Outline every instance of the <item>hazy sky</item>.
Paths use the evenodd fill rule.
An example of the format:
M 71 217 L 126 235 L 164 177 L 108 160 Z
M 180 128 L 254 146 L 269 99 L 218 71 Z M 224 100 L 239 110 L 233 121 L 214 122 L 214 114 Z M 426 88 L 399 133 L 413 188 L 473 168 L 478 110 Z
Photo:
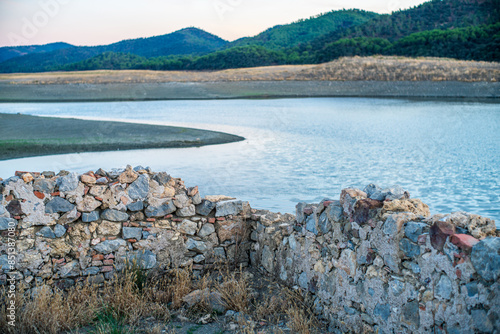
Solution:
M 62 41 L 77 45 L 94 45 L 107 44 L 130 38 L 147 37 L 169 33 L 190 26 L 198 27 L 230 41 L 245 36 L 252 36 L 274 25 L 288 23 L 327 11 L 345 8 L 356 8 L 383 13 L 389 13 L 395 10 L 408 8 L 426 2 L 421 0 L 257 0 L 12 0 L 0 0 L 0 46 L 43 44 Z

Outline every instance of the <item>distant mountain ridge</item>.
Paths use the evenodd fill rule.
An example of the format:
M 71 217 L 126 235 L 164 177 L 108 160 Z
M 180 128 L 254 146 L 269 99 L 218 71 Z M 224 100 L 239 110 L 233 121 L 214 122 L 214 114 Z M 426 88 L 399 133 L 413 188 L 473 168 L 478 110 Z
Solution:
M 106 69 L 198 70 L 215 70 L 229 68 L 292 64 L 313 64 L 327 62 L 343 56 L 364 56 L 377 55 L 450 57 L 469 60 L 500 61 L 500 0 L 432 0 L 415 7 L 383 15 L 359 10 L 344 10 L 334 11 L 284 25 L 274 26 L 255 36 L 229 42 L 197 28 L 187 28 L 166 35 L 121 41 L 110 45 L 90 47 L 78 47 L 63 45 L 52 51 L 49 45 L 39 53 L 35 47 L 19 47 L 17 52 L 28 50 L 25 55 L 0 62 L 0 73 Z
M 60 42 L 52 43 L 44 45 L 19 46 L 11 47 L 0 47 L 0 63 L 5 61 L 9 59 L 15 58 L 34 53 L 40 53 L 49 52 L 57 50 L 62 49 L 73 47 L 73 45 L 66 43 Z

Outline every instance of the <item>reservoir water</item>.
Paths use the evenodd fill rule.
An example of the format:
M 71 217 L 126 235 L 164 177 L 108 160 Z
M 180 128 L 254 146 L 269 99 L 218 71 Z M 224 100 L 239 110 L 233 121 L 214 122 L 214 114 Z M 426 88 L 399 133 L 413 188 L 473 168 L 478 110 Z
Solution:
M 0 104 L 0 112 L 91 119 L 119 120 L 131 122 L 184 126 L 221 131 L 244 136 L 246 140 L 238 143 L 183 149 L 160 149 L 59 155 L 0 161 L 0 177 L 11 177 L 16 170 L 42 171 L 63 169 L 81 172 L 103 168 L 123 167 L 128 164 L 148 166 L 158 171 L 166 171 L 175 177 L 181 177 L 188 186 L 199 185 L 202 195 L 224 194 L 250 201 L 252 207 L 293 213 L 297 201 L 318 202 L 326 197 L 337 199 L 341 189 L 351 186 L 361 188 L 370 183 L 386 186 L 398 184 L 410 191 L 412 197 L 420 198 L 431 207 L 431 213 L 448 213 L 454 211 L 466 211 L 483 215 L 500 221 L 500 105 L 493 103 L 453 101 L 350 98 L 315 98 L 308 99 L 223 100 L 83 103 L 38 103 Z

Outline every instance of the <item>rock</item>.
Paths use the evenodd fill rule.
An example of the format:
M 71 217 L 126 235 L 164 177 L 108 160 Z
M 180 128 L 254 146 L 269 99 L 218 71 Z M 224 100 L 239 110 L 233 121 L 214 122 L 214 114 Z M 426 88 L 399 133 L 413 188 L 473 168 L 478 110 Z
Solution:
M 189 197 L 184 193 L 179 194 L 175 195 L 173 202 L 176 207 L 180 209 L 187 207 L 190 203 Z
M 222 221 L 216 221 L 216 228 L 220 243 L 229 240 L 236 242 L 241 240 L 247 237 L 249 230 L 246 226 L 244 222 L 231 220 L 226 220 Z
M 199 193 L 195 193 L 197 194 L 193 195 L 191 199 L 193 204 L 196 205 L 197 205 L 201 204 L 202 200 L 200 195 Z
M 97 186 L 90 187 L 89 194 L 98 197 L 102 197 L 108 188 L 107 186 L 101 185 L 95 185 Z
M 98 234 L 101 235 L 107 236 L 112 235 L 110 236 L 115 236 L 119 235 L 121 230 L 122 224 L 118 222 L 113 222 L 105 220 L 104 220 L 98 225 L 97 230 Z
M 36 191 L 47 194 L 53 193 L 56 183 L 54 180 L 46 179 L 39 179 L 41 178 L 34 180 L 33 186 L 33 190 Z
M 431 227 L 429 231 L 429 235 L 432 246 L 437 250 L 442 251 L 445 243 L 448 237 L 449 237 L 455 233 L 455 226 L 451 223 L 440 221 L 436 221 Z
M 386 235 L 393 236 L 399 235 L 401 232 L 405 223 L 414 219 L 416 217 L 410 213 L 396 213 L 389 215 L 386 219 L 382 228 L 383 231 Z
M 135 212 L 140 211 L 144 209 L 144 203 L 142 201 L 138 201 L 136 202 L 130 203 L 127 205 L 127 209 L 130 211 Z
M 87 213 L 87 212 L 82 213 L 82 221 L 86 223 L 97 221 L 99 218 L 99 212 L 95 211 Z
M 170 214 L 176 211 L 177 207 L 174 205 L 172 201 L 169 201 L 157 207 L 151 205 L 146 208 L 145 213 L 147 217 L 162 217 L 168 214 Z
M 371 218 L 375 217 L 377 213 L 376 209 L 381 208 L 384 204 L 380 201 L 368 198 L 366 199 L 362 199 L 355 202 L 352 214 L 352 220 L 356 222 L 361 225 L 366 223 Z
M 473 323 L 474 328 L 479 332 L 484 333 L 493 333 L 494 329 L 493 325 L 487 314 L 486 310 L 478 309 L 474 309 L 472 310 L 471 311 L 471 316 Z
M 206 252 L 208 249 L 208 247 L 206 243 L 205 242 L 196 240 L 189 238 L 186 243 L 186 249 L 202 253 Z
M 191 217 L 195 215 L 196 214 L 194 205 L 189 205 L 185 207 L 176 211 L 176 215 L 180 217 Z
M 43 237 L 52 239 L 56 238 L 55 234 L 54 233 L 50 227 L 46 226 L 44 227 L 36 234 Z
M 189 220 L 186 219 L 182 221 L 182 222 L 178 227 L 178 229 L 181 233 L 189 235 L 195 235 L 197 230 L 197 223 L 193 222 Z
M 203 263 L 201 262 L 205 261 L 205 256 L 200 254 L 198 255 L 196 255 L 193 259 L 194 263 Z
M 234 200 L 236 198 L 226 196 L 224 195 L 208 195 L 207 197 L 206 195 L 204 199 L 215 203 L 222 201 Z
M 142 228 L 132 227 L 123 227 L 123 239 L 127 240 L 129 239 L 133 239 L 140 240 L 142 237 Z
M 127 244 L 125 240 L 121 239 L 115 239 L 113 240 L 106 240 L 94 246 L 94 249 L 98 252 L 104 254 L 108 254 L 116 251 L 121 247 L 126 247 Z
M 340 197 L 340 203 L 345 213 L 350 221 L 353 219 L 354 207 L 357 201 L 363 199 L 367 197 L 366 193 L 358 189 L 352 188 L 348 188 L 342 190 Z
M 377 198 L 372 197 L 372 195 L 378 192 L 382 191 L 382 187 L 381 189 L 378 185 L 372 183 L 365 187 L 363 190 L 366 194 L 368 198 L 374 199 L 377 200 Z M 383 201 L 385 198 L 381 200 Z M 379 198 L 378 200 L 380 200 Z
M 10 203 L 6 206 L 6 210 L 12 215 L 10 216 L 20 216 L 24 214 L 23 209 L 22 211 L 21 203 L 17 200 L 13 200 L 9 202 Z
M 59 238 L 65 235 L 67 230 L 66 229 L 65 227 L 59 224 L 56 224 L 54 228 L 54 231 L 55 237 Z
M 479 242 L 472 248 L 471 259 L 473 265 L 475 269 L 482 278 L 488 281 L 497 281 L 500 277 L 500 237 L 487 237 Z
M 60 197 L 55 197 L 47 203 L 45 207 L 45 213 L 64 213 L 72 210 L 75 206 L 65 199 L 64 199 Z
M 155 254 L 149 250 L 137 250 L 130 255 L 128 259 L 129 263 L 133 265 L 135 264 L 137 266 L 141 269 L 145 270 L 154 268 L 157 262 L 157 259 Z
M 440 278 L 434 289 L 434 293 L 435 297 L 442 299 L 448 300 L 451 298 L 452 290 L 452 283 L 449 277 L 448 276 L 443 274 Z
M 62 267 L 61 268 L 59 272 L 60 278 L 76 277 L 80 275 L 80 267 L 79 262 L 75 261 L 68 263 Z
M 309 215 L 306 220 L 306 230 L 315 234 L 316 236 L 318 233 L 317 227 L 316 216 L 314 212 L 313 214 Z
M 480 241 L 470 235 L 464 234 L 455 234 L 451 236 L 450 241 L 456 246 L 465 251 L 470 252 L 474 246 L 475 245 Z
M 328 218 L 327 211 L 324 211 L 320 216 L 318 222 L 318 227 L 321 233 L 325 234 L 329 232 L 331 230 L 332 226 Z
M 454 212 L 447 217 L 446 221 L 451 223 L 456 226 L 465 229 L 470 234 L 477 239 L 482 239 L 488 236 L 496 236 L 496 226 L 494 221 L 488 218 L 477 215 L 464 212 Z
M 405 238 L 402 238 L 399 245 L 400 246 L 400 250 L 403 252 L 405 257 L 410 259 L 416 257 L 421 254 L 420 253 L 420 246 L 412 242 Z
M 302 272 L 299 276 L 298 278 L 298 282 L 299 286 L 305 290 L 308 290 L 308 286 L 309 282 L 306 272 Z
M 208 216 L 211 212 L 216 206 L 216 203 L 212 202 L 208 200 L 203 200 L 202 199 L 201 204 L 197 205 L 196 206 L 195 210 L 198 215 L 204 216 Z
M 340 269 L 345 271 L 349 276 L 354 277 L 356 273 L 357 262 L 356 257 L 356 253 L 353 251 L 349 249 L 344 249 L 341 254 L 339 260 L 334 260 L 333 263 L 336 268 Z
M 10 228 L 16 228 L 18 224 L 18 221 L 14 219 L 4 217 L 0 217 L 0 231 L 4 231 L 9 229 Z
M 128 220 L 129 216 L 129 215 L 123 212 L 117 210 L 111 209 L 107 209 L 101 214 L 101 218 L 107 220 L 117 222 L 123 222 Z
M 429 207 L 418 199 L 401 199 L 403 200 L 384 201 L 381 213 L 384 214 L 388 212 L 394 213 L 397 212 L 409 212 L 414 214 L 417 216 L 421 216 L 426 217 L 430 216 L 430 212 Z
M 100 268 L 98 267 L 90 267 L 83 270 L 83 276 L 96 275 L 100 272 Z
M 298 224 L 302 224 L 305 222 L 305 218 L 304 209 L 307 205 L 307 203 L 303 202 L 301 202 L 296 205 L 296 219 Z
M 91 212 L 96 210 L 102 203 L 94 198 L 93 196 L 87 195 L 85 196 L 84 196 L 82 201 L 77 205 L 77 210 L 83 212 Z
M 262 252 L 262 257 L 261 262 L 263 266 L 268 272 L 272 273 L 274 268 L 274 254 L 271 250 L 268 245 L 265 245 Z
M 169 175 L 165 172 L 158 172 L 153 178 L 160 186 L 164 186 L 169 184 L 169 182 L 171 179 L 170 175 Z
M 341 205 L 340 206 L 340 201 L 333 201 L 329 206 L 326 211 L 327 211 L 327 215 L 330 220 L 334 222 L 340 222 L 343 218 L 343 209 Z
M 139 174 L 134 171 L 131 166 L 127 166 L 125 170 L 118 176 L 118 180 L 120 183 L 124 183 L 129 184 L 135 181 L 139 176 Z M 112 174 L 110 172 L 110 176 L 114 178 Z
M 250 207 L 249 202 L 243 201 L 225 201 L 223 202 L 217 202 L 216 207 L 216 217 L 219 217 L 231 215 L 246 214 L 250 211 Z
M 394 186 L 389 188 L 387 188 L 380 190 L 380 189 L 372 193 L 369 197 L 372 199 L 380 201 L 389 200 L 391 201 L 394 200 L 410 199 L 410 194 L 401 187 L 397 185 Z
M 87 185 L 92 185 L 96 184 L 96 178 L 90 175 L 84 174 L 80 177 L 81 182 L 86 184 Z
M 57 179 L 57 184 L 59 188 L 59 191 L 64 192 L 70 192 L 74 190 L 78 187 L 79 181 L 78 175 L 75 173 L 70 173 Z
M 227 305 L 223 301 L 221 294 L 217 292 L 211 292 L 208 288 L 201 290 L 196 290 L 190 293 L 182 298 L 183 302 L 187 304 L 189 308 L 193 307 L 197 304 L 203 302 L 207 302 L 213 310 L 218 313 L 223 314 L 227 309 Z
M 204 238 L 210 235 L 215 232 L 215 228 L 213 224 L 207 223 L 205 224 L 204 224 L 198 233 L 198 236 L 202 238 Z
M 141 174 L 128 188 L 128 194 L 130 198 L 134 200 L 143 199 L 147 197 L 149 192 L 149 177 L 145 174 Z
M 417 300 L 413 300 L 413 301 L 408 302 L 403 306 L 402 310 L 402 314 L 401 321 L 406 324 L 415 328 L 413 329 L 418 329 L 420 324 L 420 316 L 419 305 Z
M 405 236 L 409 239 L 414 242 L 418 242 L 418 236 L 422 235 L 428 226 L 427 224 L 423 223 L 415 222 L 411 221 L 406 223 L 405 230 Z

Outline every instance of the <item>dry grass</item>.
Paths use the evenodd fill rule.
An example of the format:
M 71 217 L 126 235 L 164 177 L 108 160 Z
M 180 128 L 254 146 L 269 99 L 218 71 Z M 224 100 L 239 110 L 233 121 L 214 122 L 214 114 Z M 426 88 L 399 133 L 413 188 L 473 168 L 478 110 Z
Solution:
M 95 84 L 118 83 L 151 83 L 174 82 L 209 82 L 248 81 L 280 81 L 287 80 L 308 81 L 313 80 L 324 81 L 455 81 L 476 82 L 480 81 L 493 82 L 500 82 L 500 63 L 493 62 L 465 61 L 442 58 L 416 58 L 381 56 L 370 57 L 344 57 L 328 63 L 317 65 L 290 65 L 235 69 L 216 71 L 162 71 L 134 70 L 112 71 L 106 70 L 78 72 L 55 72 L 24 74 L 0 74 L 0 83 L 25 84 L 49 84 L 88 83 Z
M 216 291 L 220 293 L 222 299 L 228 307 L 230 309 L 239 312 L 247 312 L 249 307 L 250 299 L 249 295 L 250 291 L 250 284 L 248 280 L 248 276 L 244 275 L 241 267 L 239 271 L 230 272 L 228 267 L 226 268 L 224 274 L 222 276 L 223 280 L 221 284 L 216 286 Z

